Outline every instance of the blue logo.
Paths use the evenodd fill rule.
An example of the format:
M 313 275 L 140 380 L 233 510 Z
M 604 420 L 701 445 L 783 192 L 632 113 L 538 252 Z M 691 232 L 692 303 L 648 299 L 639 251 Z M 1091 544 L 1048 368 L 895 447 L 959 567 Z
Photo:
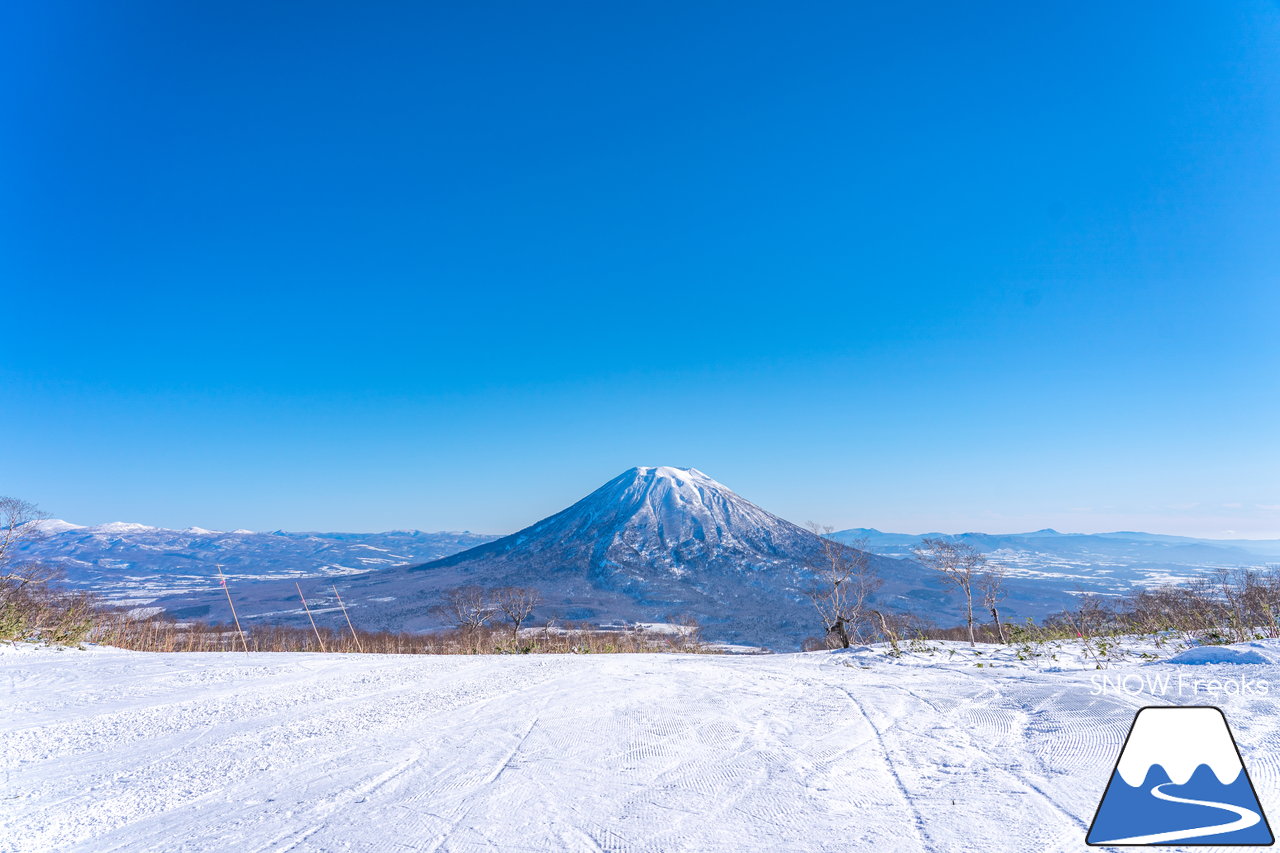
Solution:
M 1235 845 L 1268 846 L 1275 841 L 1224 715 L 1217 707 L 1194 706 L 1190 707 L 1145 707 L 1137 713 L 1086 838 L 1090 846 L 1150 845 L 1211 846 Z

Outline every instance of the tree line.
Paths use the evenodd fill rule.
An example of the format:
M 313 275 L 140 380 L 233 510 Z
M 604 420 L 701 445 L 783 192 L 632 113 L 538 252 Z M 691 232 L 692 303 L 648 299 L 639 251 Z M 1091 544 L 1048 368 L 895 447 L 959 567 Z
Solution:
M 830 648 L 848 648 L 855 643 L 882 640 L 895 644 L 914 627 L 912 615 L 873 606 L 874 596 L 884 582 L 873 569 L 865 538 L 845 545 L 829 537 L 833 529 L 810 522 L 810 529 L 817 535 L 820 545 L 815 558 L 810 561 L 809 568 L 814 580 L 807 594 L 818 615 L 823 633 L 823 643 Z M 1007 632 L 1000 615 L 1000 602 L 1004 599 L 1006 570 L 1002 565 L 991 561 L 969 544 L 940 538 L 926 538 L 912 550 L 916 561 L 937 573 L 962 595 L 965 608 L 967 637 L 971 646 L 977 643 L 975 600 L 991 617 L 995 635 L 999 642 L 1007 643 Z

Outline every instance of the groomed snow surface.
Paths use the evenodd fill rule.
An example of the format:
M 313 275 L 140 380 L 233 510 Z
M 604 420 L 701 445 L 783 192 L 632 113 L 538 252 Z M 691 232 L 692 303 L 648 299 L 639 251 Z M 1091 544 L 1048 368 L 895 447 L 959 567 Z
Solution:
M 1112 678 L 1185 674 L 1187 690 L 1159 695 L 1096 691 L 1093 663 L 1065 647 L 1042 659 L 1016 661 L 1011 651 L 988 648 L 976 657 L 961 646 L 939 644 L 939 650 L 892 661 L 880 649 L 770 656 L 647 655 L 440 657 L 300 654 L 149 654 L 110 650 L 0 649 L 0 850 L 7 851 L 605 851 L 1078 851 L 1136 709 L 1149 704 L 1220 704 L 1229 720 L 1265 810 L 1280 818 L 1280 664 L 1117 664 L 1105 670 Z M 1270 681 L 1271 692 L 1208 696 L 1189 685 Z M 1273 662 L 1279 650 L 1271 643 L 1248 647 Z

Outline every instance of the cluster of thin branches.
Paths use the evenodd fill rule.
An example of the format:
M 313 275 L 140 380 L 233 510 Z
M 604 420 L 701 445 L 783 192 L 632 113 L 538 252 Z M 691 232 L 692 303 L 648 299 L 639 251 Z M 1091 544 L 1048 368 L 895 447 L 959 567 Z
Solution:
M 820 619 L 824 634 L 821 638 L 806 640 L 805 648 L 847 648 L 856 643 L 886 641 L 897 651 L 903 638 L 920 632 L 913 616 L 873 605 L 873 596 L 881 588 L 882 580 L 875 572 L 864 539 L 845 544 L 831 539 L 832 528 L 810 522 L 810 528 L 819 538 L 820 545 L 814 559 L 808 565 L 813 582 L 807 594 Z M 1007 643 L 1007 632 L 1000 615 L 1000 604 L 1005 596 L 1004 584 L 1006 569 L 968 544 L 947 539 L 925 538 L 914 550 L 915 559 L 923 566 L 934 571 L 963 595 L 966 619 L 965 634 L 971 645 L 990 634 L 1000 643 Z M 975 596 L 992 619 L 992 629 L 980 627 L 975 616 Z
M 36 564 L 9 566 L 0 577 L 0 640 L 31 640 L 62 645 L 76 645 L 87 637 L 97 619 L 96 598 L 91 594 L 67 589 L 61 585 L 62 573 L 55 568 Z
M 82 641 L 93 625 L 96 601 L 92 595 L 67 589 L 62 585 L 62 574 L 57 568 L 17 559 L 20 545 L 42 536 L 38 522 L 47 516 L 29 502 L 10 497 L 0 497 L 0 640 L 32 639 L 58 644 L 75 644 Z
M 914 558 L 922 565 L 936 572 L 964 596 L 967 638 L 971 646 L 976 644 L 978 635 L 974 604 L 975 594 L 979 597 L 982 607 L 992 616 L 992 626 L 998 642 L 1007 643 L 1007 634 L 1000 617 L 999 605 L 1005 596 L 1004 585 L 1006 570 L 1004 566 L 991 560 L 969 544 L 948 539 L 926 538 L 913 550 Z
M 1220 569 L 1213 574 L 1184 584 L 1163 586 L 1137 592 L 1112 605 L 1097 600 L 1073 614 L 1069 612 L 1052 618 L 1049 623 L 1063 624 L 1086 637 L 1092 634 L 1174 634 L 1206 643 L 1228 643 L 1267 638 L 1280 638 L 1280 567 L 1273 566 L 1265 570 L 1249 569 Z
M 859 620 L 848 623 L 851 627 L 848 633 L 851 645 L 846 647 L 840 634 L 830 631 L 823 636 L 811 636 L 802 641 L 803 651 L 816 651 L 850 647 L 854 645 L 877 643 L 888 644 L 892 654 L 899 654 L 907 641 L 919 635 L 923 629 L 921 620 L 914 614 L 886 608 L 864 608 Z
M 435 609 L 436 614 L 462 632 L 474 632 L 482 630 L 494 622 L 504 620 L 509 624 L 511 636 L 515 638 L 541 602 L 540 593 L 534 589 L 519 587 L 488 588 L 476 585 L 468 585 L 443 590 L 440 594 L 441 603 Z
M 1005 626 L 1005 640 L 1016 643 L 1041 643 L 1065 640 L 1095 641 L 1150 637 L 1160 643 L 1172 637 L 1190 643 L 1222 644 L 1280 637 L 1280 565 L 1265 569 L 1220 569 L 1208 577 L 1141 590 L 1124 597 L 1106 598 L 1095 595 L 1082 595 L 1075 606 L 1040 620 Z M 930 639 L 967 639 L 967 626 L 919 629 L 919 636 Z M 976 633 L 981 642 L 1001 642 L 993 626 L 977 626 Z
M 833 528 L 810 522 L 809 527 L 818 538 L 819 547 L 808 567 L 813 581 L 806 592 L 817 614 L 824 633 L 821 638 L 811 638 L 804 643 L 805 648 L 844 648 L 882 638 L 893 640 L 894 631 L 885 612 L 872 606 L 872 596 L 884 583 L 872 567 L 864 539 L 846 545 L 830 538 Z

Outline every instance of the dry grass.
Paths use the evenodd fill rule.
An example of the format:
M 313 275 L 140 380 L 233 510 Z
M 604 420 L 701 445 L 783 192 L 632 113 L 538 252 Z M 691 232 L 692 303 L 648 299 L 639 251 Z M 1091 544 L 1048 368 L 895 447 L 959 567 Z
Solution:
M 254 624 L 244 631 L 244 646 L 233 624 L 181 623 L 162 618 L 131 618 L 123 613 L 100 613 L 98 622 L 88 634 L 89 641 L 138 651 L 171 652 L 239 651 L 246 646 L 250 652 L 319 652 L 401 654 L 660 653 L 708 653 L 713 651 L 692 627 L 673 635 L 634 628 L 610 630 L 587 626 L 525 628 L 515 637 L 512 631 L 486 628 L 441 631 L 427 634 L 338 630 L 321 627 L 315 629 L 269 624 Z
M 164 616 L 136 616 L 123 609 L 107 607 L 92 593 L 69 589 L 60 571 L 35 564 L 7 568 L 0 576 L 0 641 L 23 641 L 76 646 L 87 641 L 136 651 L 161 652 L 247 651 L 252 652 L 318 652 L 402 654 L 653 653 L 710 653 L 716 651 L 702 641 L 697 625 L 690 621 L 671 633 L 635 628 L 608 629 L 584 624 L 519 628 L 534 603 L 525 590 L 499 590 L 508 594 L 524 593 L 521 606 L 507 602 L 513 624 L 503 628 L 482 624 L 429 633 L 369 631 L 352 626 L 348 616 L 345 628 L 326 628 L 313 623 L 308 627 L 245 622 L 241 625 L 180 622 Z M 495 610 L 486 603 L 486 619 Z
M 96 598 L 90 594 L 66 589 L 61 585 L 62 575 L 56 569 L 39 565 L 21 565 L 0 572 L 0 640 L 23 640 L 28 639 L 62 645 L 73 645 L 82 642 L 91 630 L 99 615 Z
M 133 618 L 122 611 L 98 607 L 92 595 L 61 589 L 57 573 L 38 567 L 0 575 L 0 640 L 29 640 L 72 645 L 87 641 L 142 651 L 331 651 L 344 653 L 441 654 L 618 653 L 660 652 L 703 653 L 716 651 L 702 640 L 696 625 L 691 623 L 680 632 L 664 633 L 636 628 L 604 629 L 583 624 L 516 629 L 480 625 L 427 634 L 251 624 L 241 636 L 232 625 L 175 622 L 163 617 Z M 1264 637 L 1280 637 L 1280 570 L 1227 572 L 1184 585 L 1145 590 L 1113 603 L 1085 595 L 1076 608 L 1041 621 L 1008 626 L 1008 640 L 1013 643 L 1039 643 L 1063 639 L 1100 640 L 1122 636 L 1180 636 L 1184 639 L 1212 643 L 1235 642 Z M 905 614 L 878 614 L 881 620 L 858 627 L 857 642 L 904 642 L 930 640 L 968 640 L 966 627 L 923 627 Z M 992 625 L 975 626 L 978 642 L 1000 642 Z M 810 638 L 805 648 L 829 648 L 829 639 Z

